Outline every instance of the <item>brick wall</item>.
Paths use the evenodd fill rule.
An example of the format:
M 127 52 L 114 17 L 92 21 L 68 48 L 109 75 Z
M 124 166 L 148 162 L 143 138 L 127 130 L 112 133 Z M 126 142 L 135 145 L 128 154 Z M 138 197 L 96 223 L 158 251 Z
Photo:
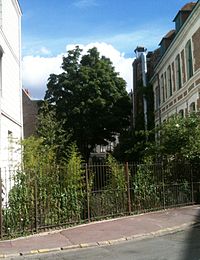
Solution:
M 193 55 L 195 63 L 194 62 L 194 67 L 195 71 L 199 69 L 200 67 L 200 26 L 199 29 L 194 33 L 192 37 L 194 51 L 193 49 Z
M 36 134 L 37 118 L 39 105 L 38 107 L 38 101 L 36 100 L 31 100 L 24 90 L 23 89 L 23 94 L 22 98 L 23 104 L 23 120 L 24 134 L 24 138 L 26 138 L 32 135 L 34 135 Z

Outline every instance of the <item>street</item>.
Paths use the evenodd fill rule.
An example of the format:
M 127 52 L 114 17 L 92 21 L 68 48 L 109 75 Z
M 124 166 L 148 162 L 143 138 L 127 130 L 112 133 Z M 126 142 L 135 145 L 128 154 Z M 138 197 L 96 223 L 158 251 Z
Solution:
M 41 260 L 45 259 L 60 260 L 68 259 L 73 260 L 77 260 L 81 259 L 88 260 L 100 259 L 109 260 L 152 260 L 189 260 L 200 260 L 200 227 L 197 226 L 193 228 L 188 230 L 182 231 L 172 234 L 165 235 L 163 236 L 135 241 L 129 241 L 110 246 L 98 247 L 86 249 L 81 249 L 70 251 L 62 251 L 56 252 L 49 254 L 44 254 L 29 256 L 14 257 L 9 259 L 23 259 L 32 260 L 37 259 Z

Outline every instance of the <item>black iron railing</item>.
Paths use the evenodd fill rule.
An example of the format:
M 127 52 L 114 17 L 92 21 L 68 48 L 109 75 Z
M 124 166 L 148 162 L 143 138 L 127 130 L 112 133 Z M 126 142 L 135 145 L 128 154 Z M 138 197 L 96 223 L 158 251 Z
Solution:
M 14 237 L 41 231 L 51 228 L 63 227 L 105 218 L 138 213 L 192 204 L 199 201 L 200 197 L 200 171 L 197 165 L 173 163 L 165 165 L 163 164 L 144 164 L 134 165 L 126 163 L 125 165 L 119 165 L 115 167 L 111 167 L 106 164 L 83 165 L 81 171 L 81 175 L 69 176 L 67 171 L 57 167 L 45 170 L 45 174 L 38 169 L 30 171 L 26 171 L 18 169 L 1 169 L 0 176 L 0 193 L 2 197 L 0 201 L 0 234 L 1 238 Z M 76 172 L 78 169 L 67 169 L 71 172 Z

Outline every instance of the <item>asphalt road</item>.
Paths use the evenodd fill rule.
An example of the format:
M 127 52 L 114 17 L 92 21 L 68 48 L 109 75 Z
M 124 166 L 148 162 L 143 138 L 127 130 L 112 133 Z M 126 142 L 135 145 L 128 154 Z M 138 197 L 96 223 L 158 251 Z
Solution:
M 85 249 L 81 249 L 70 251 L 61 251 L 49 254 L 44 254 L 29 256 L 23 256 L 9 259 L 21 259 L 33 260 L 37 259 L 62 260 L 66 259 L 73 260 L 128 260 L 194 260 L 200 260 L 200 227 L 197 226 L 189 230 L 181 231 L 173 234 L 169 234 L 164 236 L 140 240 L 141 241 L 129 241 L 117 244 L 117 245 L 98 247 Z

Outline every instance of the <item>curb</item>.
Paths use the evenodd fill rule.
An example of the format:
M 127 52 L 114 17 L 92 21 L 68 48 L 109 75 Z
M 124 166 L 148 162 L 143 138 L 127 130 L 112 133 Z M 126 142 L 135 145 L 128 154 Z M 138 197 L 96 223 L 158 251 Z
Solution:
M 137 241 L 155 237 L 158 237 L 164 235 L 171 234 L 188 229 L 189 228 L 193 225 L 195 224 L 195 226 L 200 226 L 200 222 L 198 225 L 196 222 L 191 222 L 189 223 L 185 223 L 181 225 L 170 228 L 167 228 L 163 229 L 153 232 L 139 234 L 126 237 L 122 237 L 118 239 L 108 240 L 96 242 L 86 243 L 77 244 L 64 247 L 50 248 L 45 248 L 23 252 L 11 254 L 0 254 L 0 259 L 14 257 L 25 256 L 32 255 L 49 253 L 53 252 L 66 251 L 78 249 L 82 249 L 98 247 L 107 246 L 134 240 Z

